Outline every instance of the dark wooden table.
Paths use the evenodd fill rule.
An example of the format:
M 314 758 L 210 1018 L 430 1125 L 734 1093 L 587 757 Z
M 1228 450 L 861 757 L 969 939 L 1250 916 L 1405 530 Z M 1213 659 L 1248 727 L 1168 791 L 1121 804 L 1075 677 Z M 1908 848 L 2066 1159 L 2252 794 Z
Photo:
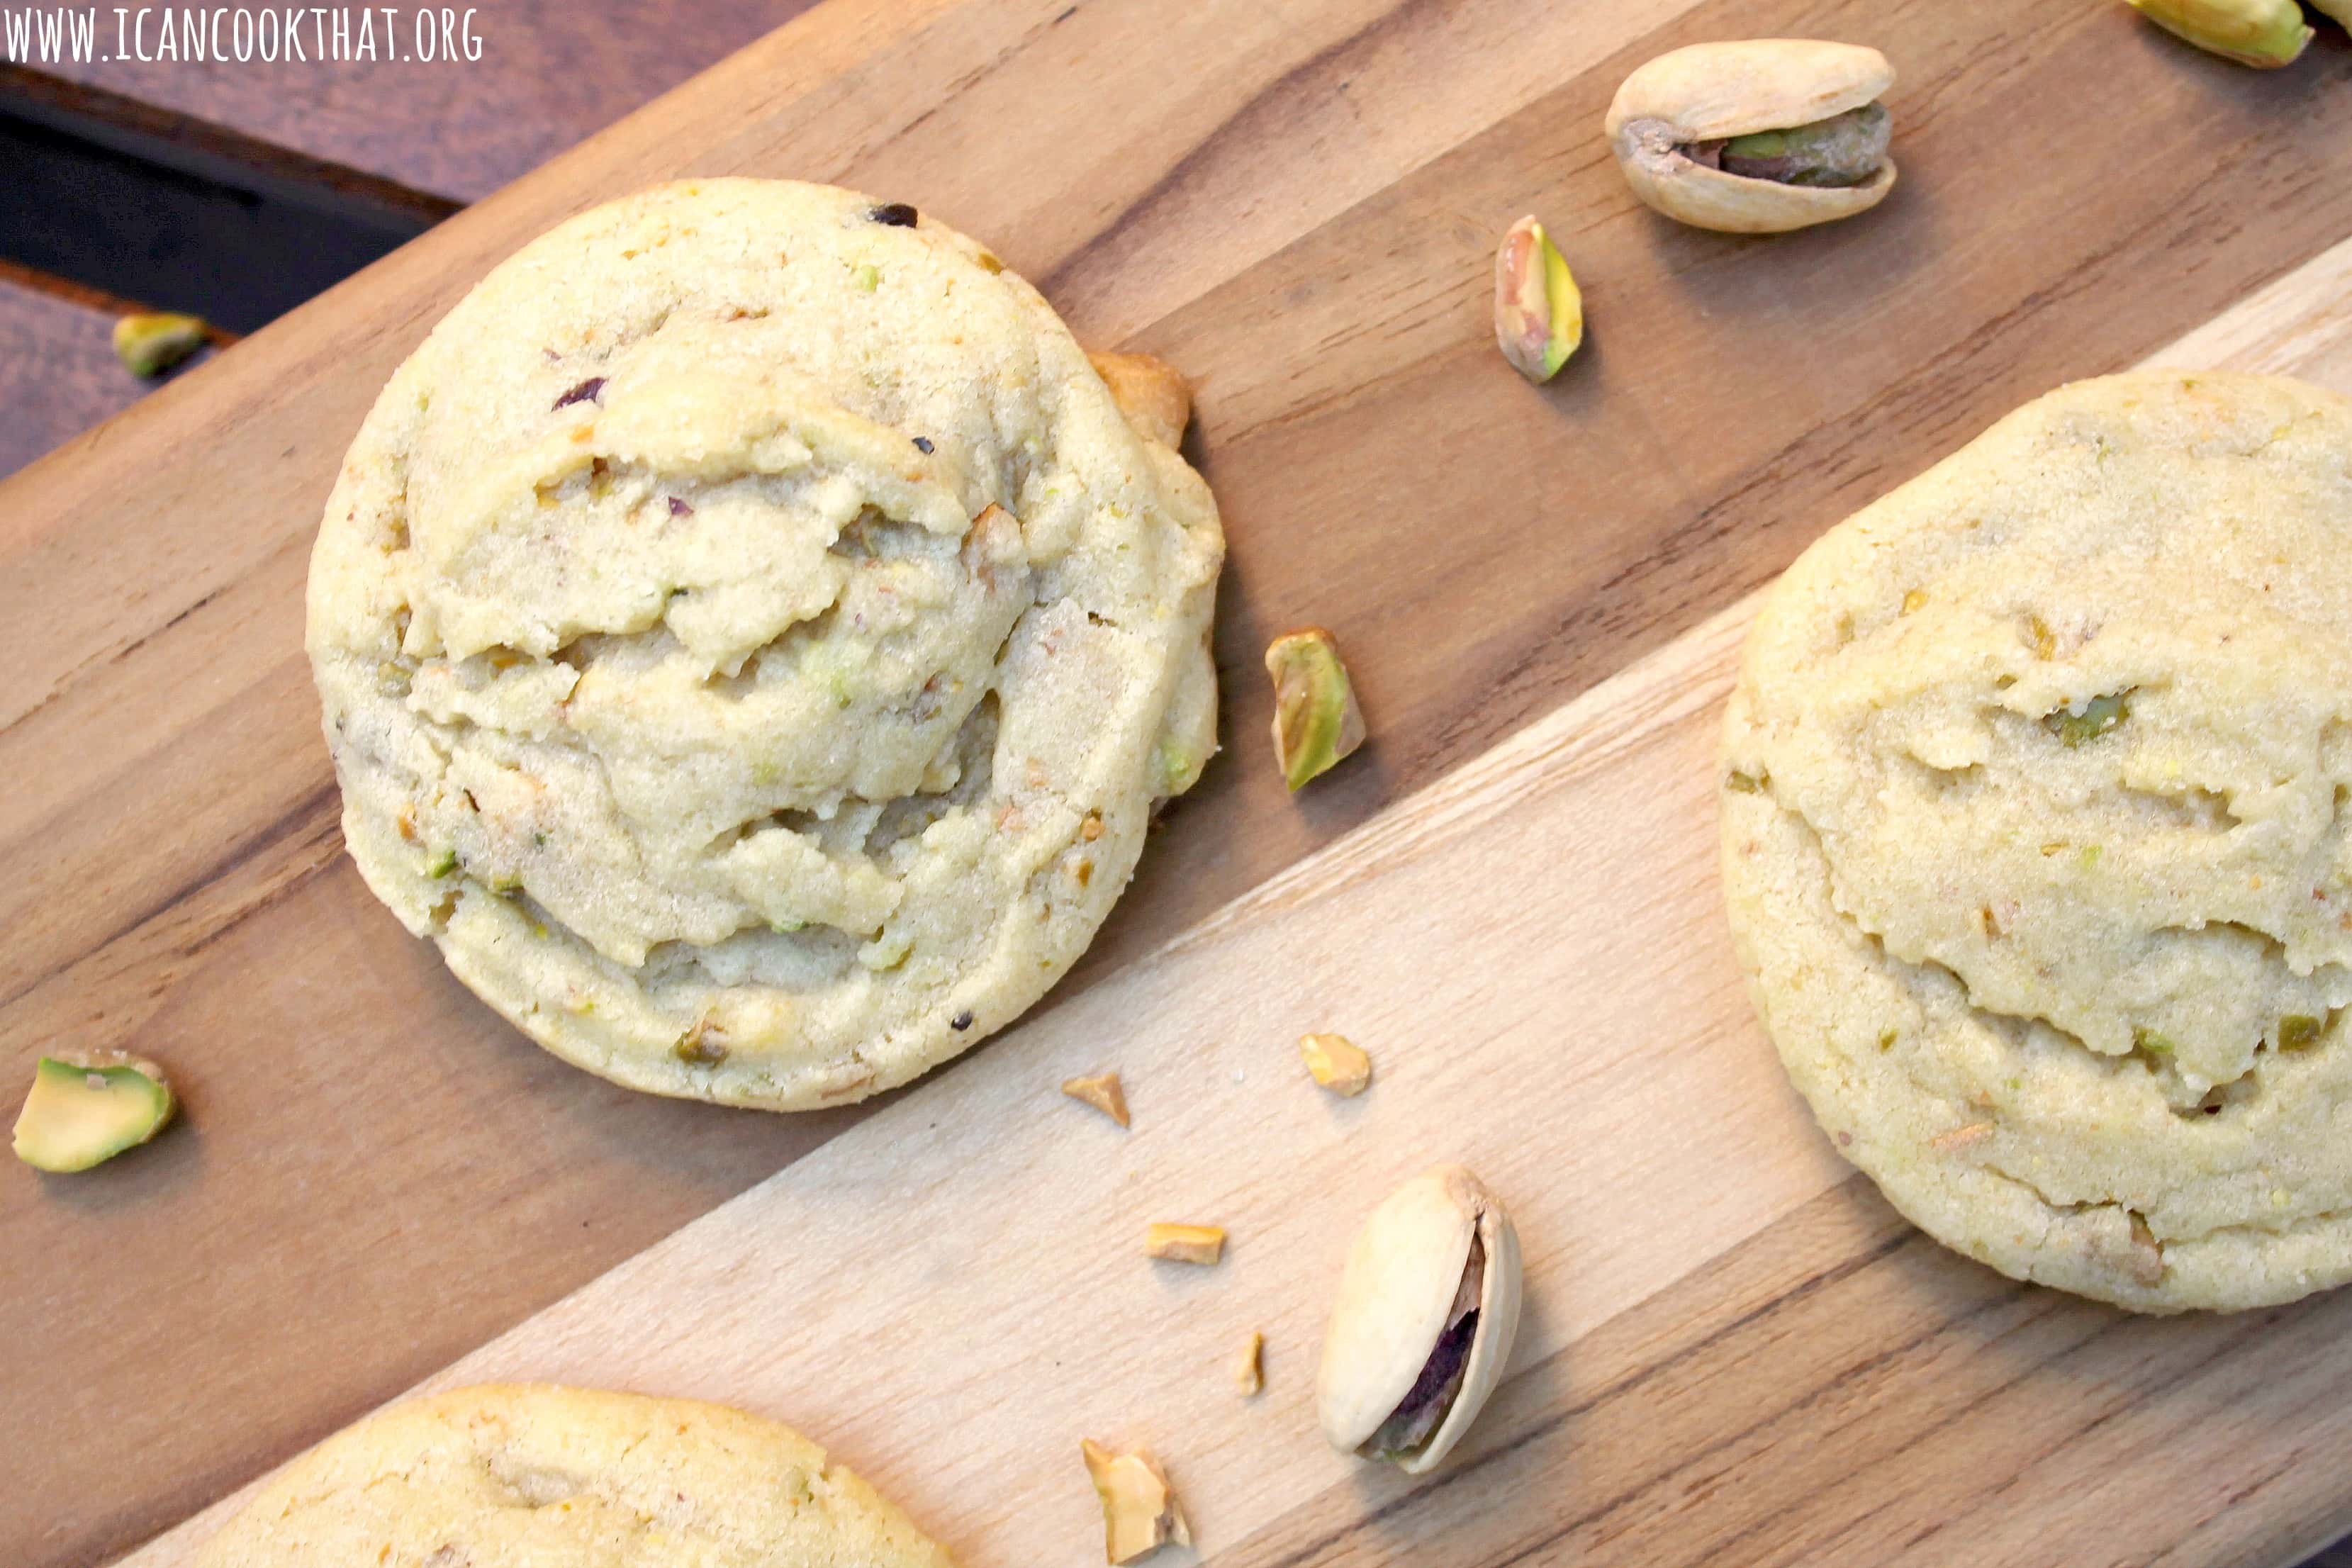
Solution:
M 304 189 L 431 219 L 488 194 L 805 9 L 812 0 L 491 0 L 470 13 L 479 58 L 433 62 L 110 60 L 29 62 L 0 67 L 0 115 L 15 107 L 62 116 L 95 137 L 117 132 L 137 148 L 184 152 L 213 179 Z M 71 279 L 9 263 L 10 239 L 0 237 L 0 475 L 14 471 L 131 405 L 147 389 L 114 361 L 108 338 L 113 319 L 127 309 L 181 308 L 181 300 L 145 298 L 121 278 Z M 112 16 L 101 12 L 100 46 L 111 40 Z M 144 39 L 150 56 L 161 52 L 152 31 Z M 122 236 L 126 261 L 137 237 Z

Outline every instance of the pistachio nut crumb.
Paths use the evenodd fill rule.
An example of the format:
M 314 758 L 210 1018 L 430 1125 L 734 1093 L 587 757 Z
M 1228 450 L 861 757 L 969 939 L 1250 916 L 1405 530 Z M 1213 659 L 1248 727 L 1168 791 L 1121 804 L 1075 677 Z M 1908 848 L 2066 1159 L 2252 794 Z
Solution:
M 1131 1124 L 1119 1077 L 1115 1071 L 1066 1079 L 1061 1086 L 1062 1094 L 1094 1107 L 1125 1129 Z
M 2042 723 L 2065 747 L 2076 748 L 2102 737 L 2129 717 L 2129 700 L 2133 691 L 2129 690 L 2095 696 L 2078 705 L 2063 706 L 2044 716 Z
M 682 1037 L 672 1048 L 672 1055 L 679 1061 L 690 1066 L 716 1067 L 726 1060 L 730 1053 L 718 1029 L 707 1020 L 698 1023 Z
M 1264 1337 L 1263 1332 L 1252 1331 L 1246 1335 L 1234 1359 L 1234 1373 L 1236 1387 L 1244 1397 L 1255 1396 L 1263 1388 L 1263 1357 Z
M 152 312 L 129 315 L 117 320 L 112 330 L 112 345 L 119 361 L 133 374 L 143 379 L 157 376 L 193 355 L 207 341 L 207 324 L 198 317 L 181 313 Z
M 1368 1054 L 1337 1033 L 1311 1033 L 1302 1037 L 1297 1044 L 1306 1065 L 1317 1083 L 1342 1097 L 1352 1098 L 1368 1088 L 1372 1069 Z
M 1221 1227 L 1162 1222 L 1150 1225 L 1146 1236 L 1146 1252 L 1152 1258 L 1203 1266 L 1213 1266 L 1221 1260 L 1226 1232 Z
M 1104 1512 L 1106 1562 L 1115 1565 L 1134 1561 L 1168 1543 L 1189 1546 L 1192 1542 L 1189 1528 L 1163 1468 L 1149 1449 L 1139 1448 L 1118 1454 L 1089 1438 L 1082 1439 L 1082 1455 Z

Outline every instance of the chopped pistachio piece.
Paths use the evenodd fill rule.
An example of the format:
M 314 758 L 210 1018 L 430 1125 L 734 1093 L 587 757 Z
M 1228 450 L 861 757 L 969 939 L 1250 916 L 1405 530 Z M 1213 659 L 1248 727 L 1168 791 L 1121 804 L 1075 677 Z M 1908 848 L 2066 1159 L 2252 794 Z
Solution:
M 1580 294 L 1563 256 L 1534 216 L 1518 219 L 1507 232 L 1496 255 L 1495 318 L 1497 342 L 1505 359 L 1528 380 L 1540 384 L 1550 380 L 1580 345 L 1583 325 Z
M 2129 691 L 2095 696 L 2078 707 L 2063 707 L 2044 716 L 2043 726 L 2067 747 L 2078 747 L 2106 734 L 2129 716 Z
M 1154 1223 L 1147 1230 L 1146 1253 L 1153 1258 L 1204 1266 L 1219 1263 L 1226 1234 L 1222 1227 L 1171 1223 Z
M 2132 5 L 2156 25 L 2202 49 L 2256 68 L 2276 68 L 2294 62 L 2314 35 L 2295 0 L 2129 0 Z
M 177 1103 L 161 1068 L 151 1060 L 118 1052 L 68 1052 L 39 1058 L 33 1084 L 14 1129 L 14 1151 L 21 1161 L 38 1169 L 61 1174 L 87 1170 L 152 1138 L 172 1118 Z
M 698 1022 L 673 1045 L 671 1054 L 679 1062 L 695 1067 L 716 1067 L 724 1062 L 730 1053 L 724 1042 L 722 1033 L 706 1021 Z
M 1253 1331 L 1246 1336 L 1234 1358 L 1234 1373 L 1236 1387 L 1244 1397 L 1254 1396 L 1262 1391 L 1264 1384 L 1263 1370 L 1264 1336 L 1262 1332 Z
M 143 378 L 154 377 L 194 353 L 206 342 L 207 327 L 200 318 L 185 314 L 156 312 L 133 314 L 118 319 L 112 331 L 112 345 L 120 362 L 134 375 Z
M 1298 1043 L 1302 1058 L 1316 1083 L 1340 1096 L 1352 1098 L 1367 1089 L 1372 1070 L 1368 1054 L 1337 1033 L 1313 1033 L 1302 1037 Z
M 1328 631 L 1311 626 L 1276 638 L 1266 651 L 1265 662 L 1275 687 L 1276 710 L 1272 729 L 1277 758 L 1289 789 L 1294 792 L 1352 752 L 1364 741 L 1365 730 L 1351 682 Z
M 1082 1439 L 1082 1455 L 1102 1506 L 1105 1522 L 1107 1563 L 1116 1565 L 1134 1561 L 1168 1543 L 1191 1545 L 1190 1531 L 1164 1470 L 1148 1448 L 1117 1453 L 1090 1439 Z
M 1119 1077 L 1115 1071 L 1066 1079 L 1060 1087 L 1063 1094 L 1094 1107 L 1125 1129 L 1131 1124 Z
M 2323 1021 L 2316 1016 L 2298 1015 L 2282 1016 L 2277 1030 L 2277 1044 L 2280 1049 L 2292 1050 L 2305 1048 L 2317 1041 L 2323 1030 Z

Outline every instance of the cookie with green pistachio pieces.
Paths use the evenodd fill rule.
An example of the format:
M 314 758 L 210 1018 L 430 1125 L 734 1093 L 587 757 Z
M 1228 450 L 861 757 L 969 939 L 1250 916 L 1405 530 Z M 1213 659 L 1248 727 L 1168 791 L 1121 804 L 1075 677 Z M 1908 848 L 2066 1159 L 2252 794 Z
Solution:
M 492 270 L 393 375 L 348 454 L 311 558 L 308 638 L 352 854 L 373 890 L 476 992 L 547 1049 L 630 1088 L 781 1110 L 856 1100 L 904 1082 L 1012 1022 L 1078 958 L 1135 869 L 1154 802 L 1190 787 L 1213 748 L 1216 689 L 1206 641 L 1223 540 L 1210 492 L 1172 447 L 1188 407 L 1181 380 L 1141 355 L 1090 361 L 1039 294 L 982 247 L 908 205 L 814 184 L 720 178 L 657 186 L 572 218 Z
M 2280 377 L 2147 371 L 2065 385 L 2007 416 L 1969 446 L 1829 531 L 1772 588 L 1756 622 L 1726 721 L 1720 799 L 1722 863 L 1733 932 L 1757 1005 L 1791 1077 L 1837 1144 L 1906 1215 L 1945 1243 L 2011 1274 L 2148 1312 L 2279 1304 L 2352 1279 L 2352 400 Z

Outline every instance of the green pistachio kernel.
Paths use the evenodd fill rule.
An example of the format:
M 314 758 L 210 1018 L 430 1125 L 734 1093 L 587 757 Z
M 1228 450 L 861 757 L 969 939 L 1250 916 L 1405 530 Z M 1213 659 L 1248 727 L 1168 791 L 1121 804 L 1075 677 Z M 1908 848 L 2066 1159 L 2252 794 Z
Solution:
M 2313 1016 L 2291 1015 L 2281 1017 L 2277 1029 L 2277 1046 L 2284 1050 L 2294 1050 L 2307 1047 L 2317 1041 L 2322 1032 L 2323 1021 Z
M 1359 748 L 1366 731 L 1349 678 L 1328 631 L 1312 627 L 1280 636 L 1267 648 L 1264 663 L 1274 682 L 1276 711 L 1271 728 L 1277 759 L 1289 789 L 1295 792 Z
M 1870 182 L 1885 161 L 1890 137 L 1889 114 L 1882 103 L 1873 102 L 1829 118 L 1793 127 L 1752 132 L 1725 140 L 1719 150 L 1719 167 L 1726 173 L 1792 185 L 1814 187 L 1850 187 Z
M 161 1068 L 152 1061 L 114 1051 L 66 1053 L 41 1057 L 37 1063 L 34 1084 L 14 1128 L 14 1152 L 26 1163 L 55 1174 L 85 1171 L 152 1138 L 172 1119 L 176 1101 Z
M 2064 706 L 2042 717 L 2043 726 L 2068 748 L 2079 747 L 2106 734 L 2129 717 L 2129 689 L 2120 692 L 2092 697 L 2078 709 Z
M 155 376 L 189 357 L 205 344 L 207 330 L 205 321 L 194 316 L 172 313 L 142 313 L 123 317 L 115 323 L 112 335 L 113 348 L 124 368 L 143 379 Z
M 2294 0 L 2129 0 L 2134 6 L 2159 26 L 2202 49 L 2257 68 L 2275 68 L 2291 63 L 2299 57 L 2314 34 Z

